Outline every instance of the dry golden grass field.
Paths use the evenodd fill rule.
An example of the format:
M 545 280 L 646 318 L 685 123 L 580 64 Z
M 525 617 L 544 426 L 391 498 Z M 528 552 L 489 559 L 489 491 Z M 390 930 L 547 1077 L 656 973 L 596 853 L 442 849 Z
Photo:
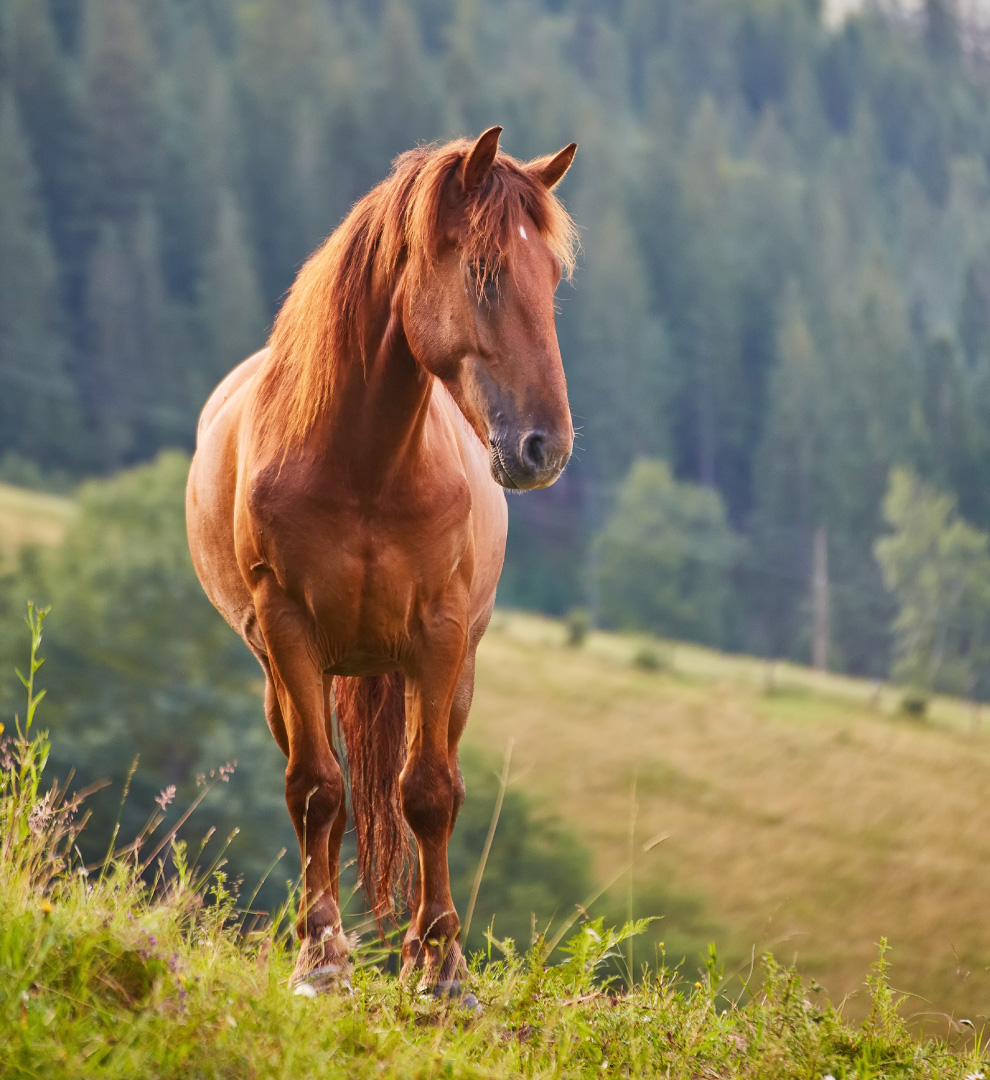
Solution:
M 593 633 L 581 648 L 567 648 L 561 624 L 527 615 L 498 611 L 479 653 L 477 692 L 466 739 L 498 756 L 512 738 L 515 781 L 569 821 L 595 854 L 597 877 L 606 882 L 627 861 L 634 782 L 636 845 L 660 833 L 668 838 L 639 860 L 632 888 L 648 892 L 651 879 L 673 881 L 674 889 L 699 898 L 730 971 L 764 948 L 821 982 L 834 1002 L 853 994 L 846 1008 L 856 1016 L 864 979 L 882 935 L 890 941 L 893 985 L 911 995 L 904 1013 L 944 1032 L 944 1013 L 971 1020 L 990 1012 L 990 740 L 969 705 L 937 700 L 924 723 L 899 718 L 895 690 L 780 663 L 769 688 L 767 664 L 675 643 L 655 644 L 665 661 L 662 671 L 639 671 L 631 661 L 645 639 Z M 628 882 L 624 877 L 613 888 L 622 898 Z
M 67 523 L 75 511 L 75 504 L 71 498 L 47 494 L 0 483 L 0 568 L 18 547 L 28 543 L 55 544 L 61 540 Z

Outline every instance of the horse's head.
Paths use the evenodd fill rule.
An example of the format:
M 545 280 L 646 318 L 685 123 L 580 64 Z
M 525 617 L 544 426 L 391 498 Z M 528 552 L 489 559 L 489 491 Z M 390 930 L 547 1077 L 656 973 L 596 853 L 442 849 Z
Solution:
M 494 127 L 464 149 L 445 178 L 443 198 L 437 205 L 441 228 L 428 265 L 402 297 L 403 323 L 407 338 L 420 362 L 443 382 L 480 438 L 489 448 L 493 477 L 506 488 L 542 488 L 554 482 L 568 461 L 572 449 L 573 429 L 554 321 L 554 293 L 564 271 L 571 269 L 573 226 L 550 191 L 568 170 L 577 146 L 573 143 L 553 156 L 522 164 L 497 152 L 501 128 Z

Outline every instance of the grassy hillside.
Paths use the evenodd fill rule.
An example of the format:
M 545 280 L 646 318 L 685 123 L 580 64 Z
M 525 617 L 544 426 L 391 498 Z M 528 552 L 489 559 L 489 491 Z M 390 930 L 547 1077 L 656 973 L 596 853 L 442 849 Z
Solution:
M 67 523 L 74 513 L 74 502 L 68 498 L 0 483 L 0 566 L 19 547 L 27 543 L 56 544 L 61 540 Z
M 290 937 L 275 924 L 259 928 L 233 904 L 222 874 L 198 873 L 182 845 L 156 836 L 162 818 L 153 814 L 137 843 L 84 870 L 75 853 L 80 808 L 45 787 L 46 738 L 13 740 L 8 733 L 0 755 L 0 1075 L 6 1077 L 89 1078 L 372 1077 L 576 1077 L 627 1076 L 680 1078 L 905 1077 L 983 1076 L 984 1055 L 961 1039 L 915 1043 L 898 1015 L 881 954 L 869 977 L 870 1014 L 859 1028 L 847 1025 L 814 985 L 806 990 L 797 976 L 765 956 L 738 1002 L 726 997 L 715 962 L 688 990 L 662 970 L 627 994 L 608 975 L 632 925 L 615 934 L 598 921 L 580 926 L 570 939 L 565 962 L 547 967 L 547 954 L 539 944 L 526 957 L 495 947 L 496 962 L 471 977 L 484 1011 L 469 1016 L 454 1002 L 425 998 L 380 971 L 381 951 L 374 944 L 356 947 L 351 985 L 321 997 L 289 992 L 286 983 L 292 962 Z M 141 872 L 159 867 L 151 886 Z
M 789 666 L 725 656 L 681 644 L 658 645 L 663 670 L 641 671 L 631 662 L 644 640 L 594 633 L 579 650 L 566 647 L 563 627 L 545 619 L 499 612 L 479 654 L 477 694 L 466 739 L 498 753 L 511 738 L 516 781 L 546 799 L 594 850 L 599 878 L 606 882 L 627 861 L 631 821 L 638 843 L 660 834 L 667 838 L 638 862 L 632 886 L 637 915 L 668 914 L 669 937 L 677 933 L 679 911 L 645 910 L 658 881 L 702 903 L 700 918 L 721 948 L 744 972 L 751 954 L 769 947 L 823 985 L 834 1002 L 847 998 L 850 1015 L 864 1015 L 863 976 L 882 935 L 889 940 L 894 985 L 911 995 L 905 1011 L 945 1031 L 946 1014 L 978 1022 L 990 999 L 990 944 L 985 903 L 990 885 L 990 834 L 984 792 L 990 761 L 990 741 L 965 703 L 936 700 L 925 723 L 900 718 L 894 690 Z M 622 897 L 629 886 L 625 876 L 611 890 Z
M 730 971 L 746 976 L 752 954 L 767 948 L 822 986 L 854 1018 L 869 1012 L 863 983 L 881 937 L 889 939 L 893 983 L 911 995 L 904 1012 L 943 1034 L 964 1018 L 979 1024 L 990 998 L 990 938 L 985 929 L 985 897 L 990 880 L 990 836 L 984 822 L 983 793 L 990 743 L 979 716 L 967 703 L 937 699 L 924 723 L 900 718 L 894 689 L 682 645 L 594 633 L 580 649 L 567 648 L 561 624 L 500 610 L 479 654 L 477 694 L 466 740 L 497 761 L 511 738 L 513 782 L 564 818 L 596 857 L 596 878 L 604 884 L 619 875 L 607 895 L 610 918 L 624 917 L 631 889 L 633 913 L 665 918 L 635 945 L 635 963 L 655 958 L 654 942 L 664 940 L 672 964 L 687 954 L 684 974 L 693 982 L 707 941 L 714 940 Z M 0 486 L 0 554 L 25 541 L 56 542 L 74 510 L 71 501 Z M 666 838 L 648 854 L 639 854 L 633 876 L 620 873 L 631 851 L 657 835 Z M 639 669 L 632 660 L 646 646 L 661 660 L 659 671 Z

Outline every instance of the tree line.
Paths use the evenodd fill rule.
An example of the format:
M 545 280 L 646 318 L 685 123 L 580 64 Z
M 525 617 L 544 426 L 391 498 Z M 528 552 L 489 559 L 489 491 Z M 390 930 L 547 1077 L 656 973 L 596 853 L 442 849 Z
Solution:
M 599 619 L 621 625 L 630 618 L 605 599 L 601 542 L 642 457 L 667 462 L 645 487 L 656 493 L 687 482 L 703 489 L 690 512 L 729 531 L 715 546 L 726 573 L 696 573 L 676 631 L 723 647 L 808 659 L 813 535 L 826 532 L 831 586 L 831 663 L 854 672 L 885 674 L 892 660 L 894 603 L 874 554 L 891 468 L 901 465 L 950 497 L 977 530 L 990 522 L 990 174 L 990 83 L 950 0 L 930 0 L 914 19 L 870 11 L 828 28 L 817 0 L 370 0 L 7 0 L 0 14 L 0 472 L 8 478 L 101 475 L 192 442 L 197 410 L 224 371 L 264 342 L 266 329 L 299 264 L 404 148 L 502 123 L 506 150 L 525 159 L 577 139 L 581 150 L 561 193 L 582 229 L 583 257 L 573 288 L 560 291 L 558 326 L 580 438 L 574 462 L 549 493 L 512 501 L 512 532 L 501 598 L 557 612 L 590 604 Z

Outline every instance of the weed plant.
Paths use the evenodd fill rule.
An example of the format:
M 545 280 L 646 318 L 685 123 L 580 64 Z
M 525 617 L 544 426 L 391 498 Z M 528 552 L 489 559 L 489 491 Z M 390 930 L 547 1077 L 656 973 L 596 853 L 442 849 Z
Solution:
M 874 1007 L 862 1028 L 849 1027 L 834 1007 L 767 954 L 760 971 L 732 989 L 713 949 L 693 986 L 661 963 L 653 974 L 636 983 L 624 968 L 624 944 L 645 929 L 646 920 L 630 921 L 617 930 L 577 915 L 525 953 L 490 934 L 485 952 L 472 958 L 472 981 L 485 1009 L 479 1018 L 465 1013 L 456 1002 L 423 997 L 381 970 L 386 942 L 355 942 L 352 990 L 312 998 L 286 989 L 293 959 L 289 898 L 280 915 L 257 927 L 227 882 L 221 865 L 199 870 L 175 829 L 158 837 L 170 793 L 164 791 L 143 830 L 125 845 L 115 831 L 101 865 L 85 866 L 75 843 L 85 823 L 85 793 L 45 782 L 49 737 L 38 729 L 40 649 L 45 612 L 30 609 L 31 654 L 25 675 L 26 711 L 3 740 L 0 775 L 0 1076 L 57 1078 L 406 1077 L 732 1077 L 753 1078 L 980 1077 L 987 1067 L 979 1038 L 966 1047 L 912 1040 L 899 1016 L 897 996 L 889 986 L 884 947 L 867 983 Z M 554 946 L 562 941 L 563 962 L 548 963 Z

